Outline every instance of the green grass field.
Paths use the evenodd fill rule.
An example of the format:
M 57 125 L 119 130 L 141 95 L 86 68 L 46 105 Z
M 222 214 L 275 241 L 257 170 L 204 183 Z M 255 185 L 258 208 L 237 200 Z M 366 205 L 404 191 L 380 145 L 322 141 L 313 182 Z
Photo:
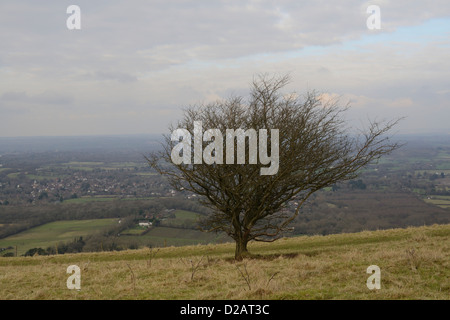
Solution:
M 21 172 L 16 172 L 12 173 L 10 173 L 6 176 L 11 179 L 16 179 L 20 173 Z
M 433 170 L 415 170 L 414 173 L 416 176 L 419 173 L 423 175 L 425 172 L 430 175 L 437 173 L 439 176 L 442 172 L 446 175 L 450 175 L 450 170 L 448 169 L 435 169 Z
M 70 162 L 62 164 L 65 166 L 70 166 L 68 167 L 75 166 L 85 166 L 90 167 L 95 166 L 99 166 L 104 164 L 104 162 L 84 162 L 72 161 Z
M 44 249 L 48 247 L 53 246 L 60 242 L 66 242 L 71 241 L 76 237 L 84 236 L 108 226 L 117 223 L 117 219 L 93 219 L 89 220 L 80 220 L 60 221 L 48 223 L 0 240 L 0 247 L 17 246 L 17 254 L 21 255 L 31 248 L 40 247 Z
M 425 202 L 438 206 L 442 208 L 450 208 L 450 200 L 436 199 L 424 199 Z
M 446 161 L 446 162 L 439 164 L 436 165 L 436 169 L 439 171 L 446 171 L 450 170 L 450 161 Z
M 432 198 L 430 199 L 426 198 L 422 199 L 427 203 L 429 203 L 440 207 L 446 209 L 446 208 L 450 208 L 450 196 L 432 196 Z
M 63 204 L 80 204 L 90 202 L 95 202 L 122 201 L 129 201 L 144 200 L 148 200 L 155 199 L 152 197 L 140 197 L 142 198 L 133 197 L 121 198 L 117 196 L 111 196 L 105 195 L 103 196 L 84 196 L 72 199 L 67 199 L 63 201 Z
M 161 248 L 157 250 L 143 249 L 112 252 L 86 253 L 44 256 L 0 258 L 0 298 L 5 299 L 63 299 L 101 300 L 150 299 L 230 299 L 296 299 L 345 299 L 368 300 L 374 299 L 397 300 L 411 299 L 418 300 L 449 300 L 450 293 L 450 225 L 434 225 L 414 228 L 385 230 L 323 236 L 306 236 L 291 238 L 284 238 L 272 243 L 250 243 L 249 249 L 255 256 L 241 261 L 234 261 L 234 243 Z M 71 265 L 78 265 L 81 271 L 81 290 L 71 290 L 67 288 L 67 268 Z M 367 268 L 373 265 L 380 267 L 380 289 L 370 290 L 367 286 L 368 275 Z
M 72 199 L 68 199 L 63 201 L 64 204 L 72 204 L 76 203 L 80 204 L 83 203 L 99 201 L 99 202 L 112 201 L 116 200 L 119 198 L 112 196 L 103 196 L 105 197 L 99 196 L 100 197 L 94 196 L 88 197 L 90 196 L 83 196 L 85 197 L 81 197 Z
M 121 162 L 123 163 L 117 162 L 106 163 L 104 162 L 85 162 L 71 161 L 73 162 L 64 163 L 60 165 L 61 168 L 68 167 L 75 170 L 86 171 L 92 171 L 96 168 L 106 170 L 113 170 L 129 168 L 138 167 L 142 166 L 142 164 L 140 164 L 133 162 Z
M 116 168 L 134 167 L 137 167 L 142 166 L 142 163 L 130 162 L 131 161 L 126 161 L 124 162 L 116 162 L 108 163 L 108 166 Z
M 136 174 L 136 175 L 141 176 L 155 176 L 159 174 L 152 172 L 139 172 L 137 173 Z
M 163 221 L 162 224 L 163 226 L 178 227 L 195 227 L 197 219 L 202 215 L 199 214 L 194 212 L 183 210 L 174 210 L 175 218 L 168 219 Z
M 40 181 L 45 180 L 55 180 L 59 178 L 62 178 L 60 179 L 67 177 L 67 175 L 42 175 L 30 174 L 26 174 L 24 175 L 27 179 Z M 6 176 L 11 179 L 16 179 L 22 173 L 20 172 L 16 172 L 12 173 L 10 173 Z
M 136 226 L 127 229 L 121 232 L 121 235 L 124 236 L 130 235 L 135 236 L 141 235 L 147 228 L 136 225 Z
M 27 174 L 26 177 L 31 180 L 35 180 L 40 181 L 47 179 L 48 180 L 54 180 L 59 179 L 57 178 L 63 179 L 67 177 L 67 175 L 41 175 Z
M 181 210 L 176 210 L 175 213 L 176 218 L 179 219 L 190 219 L 194 220 L 198 218 L 200 215 L 197 213 L 191 211 Z

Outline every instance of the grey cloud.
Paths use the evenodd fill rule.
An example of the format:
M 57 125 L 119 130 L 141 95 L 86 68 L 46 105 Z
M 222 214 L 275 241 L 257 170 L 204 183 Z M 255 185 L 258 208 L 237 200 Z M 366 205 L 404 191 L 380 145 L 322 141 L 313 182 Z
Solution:
M 11 92 L 7 92 L 3 93 L 0 97 L 0 100 L 7 101 L 19 101 L 28 100 L 29 98 L 26 92 L 21 92 L 9 91 Z
M 87 116 L 93 125 L 99 121 L 88 116 L 115 113 L 120 120 L 129 111 L 128 128 L 134 130 L 132 120 L 146 122 L 130 115 L 165 106 L 167 110 L 213 98 L 246 93 L 253 75 L 262 72 L 294 72 L 296 89 L 316 88 L 320 90 L 368 97 L 368 101 L 384 101 L 411 98 L 417 105 L 431 101 L 442 106 L 447 95 L 431 96 L 448 89 L 448 41 L 441 46 L 431 42 L 425 49 L 419 39 L 411 47 L 399 48 L 383 44 L 363 45 L 364 52 L 357 49 L 341 50 L 339 44 L 377 34 L 387 34 L 402 26 L 419 25 L 428 19 L 450 16 L 450 5 L 447 0 L 423 1 L 390 1 L 374 0 L 363 2 L 356 0 L 328 1 L 268 1 L 192 1 L 128 1 L 118 0 L 100 1 L 76 0 L 81 9 L 82 30 L 70 31 L 66 28 L 66 9 L 73 1 L 24 1 L 0 1 L 0 101 L 2 121 L 7 118 L 6 110 L 36 110 L 46 114 L 48 124 L 53 119 L 62 119 L 63 106 L 71 106 L 74 116 L 65 127 L 76 130 Z M 370 3 L 381 6 L 382 30 L 372 33 L 367 30 L 365 10 Z M 153 128 L 170 118 L 161 112 L 153 114 L 150 110 L 149 128 Z M 311 46 L 319 46 L 319 53 L 308 51 Z M 421 89 L 422 82 L 428 82 L 429 88 Z M 107 120 L 98 127 L 107 130 Z
M 100 57 L 94 53 L 122 53 L 128 57 L 136 57 L 137 50 L 147 50 L 151 51 L 164 46 L 176 44 L 178 52 L 191 53 L 178 56 L 186 61 L 193 59 L 212 59 L 235 58 L 253 54 L 285 51 L 312 45 L 328 45 L 351 39 L 355 39 L 368 32 L 365 23 L 368 16 L 364 9 L 370 4 L 376 4 L 377 0 L 363 4 L 356 0 L 334 2 L 328 1 L 231 1 L 227 2 L 211 1 L 204 2 L 194 1 L 133 1 L 133 5 L 122 1 L 97 2 L 82 0 L 77 2 L 82 11 L 82 30 L 72 32 L 65 29 L 65 21 L 67 17 L 63 3 L 57 4 L 53 2 L 31 2 L 27 9 L 13 2 L 1 7 L 4 11 L 0 15 L 1 20 L 8 31 L 0 32 L 0 39 L 6 41 L 7 46 L 21 50 L 28 48 L 28 53 L 50 52 L 53 48 L 56 52 L 67 54 L 69 49 L 73 56 L 88 57 L 97 63 Z M 392 30 L 401 25 L 410 24 L 417 24 L 432 17 L 448 15 L 450 11 L 449 5 L 445 1 L 439 0 L 431 4 L 415 1 L 378 2 L 382 9 L 382 19 L 386 22 L 387 30 Z M 16 17 L 20 11 L 22 19 L 4 17 L 7 13 Z M 23 38 L 23 34 L 34 35 Z
M 73 97 L 64 94 L 49 92 L 45 92 L 37 94 L 30 95 L 25 92 L 10 91 L 3 93 L 0 97 L 0 101 L 9 102 L 15 102 L 31 104 L 56 104 L 65 105 L 70 104 L 74 101 Z
M 11 106 L 11 105 L 0 100 L 0 113 L 2 120 L 8 118 L 8 116 L 25 115 L 26 115 L 30 112 L 29 108 L 26 108 L 22 106 Z M 8 121 L 1 121 L 2 123 L 2 127 L 4 127 Z
M 32 100 L 42 104 L 68 105 L 71 104 L 75 101 L 73 97 L 66 94 L 63 94 L 51 92 L 43 92 L 45 93 L 38 94 L 32 97 Z
M 113 81 L 121 83 L 130 83 L 135 82 L 137 81 L 137 77 L 131 74 L 125 72 L 115 71 L 110 71 L 98 70 L 100 71 L 86 73 L 78 77 L 83 80 L 104 81 Z
M 94 69 L 110 69 L 112 61 L 105 55 L 114 55 L 116 75 L 100 73 L 99 77 L 127 81 L 133 80 L 120 74 L 144 70 L 153 71 L 161 70 L 191 61 L 233 59 L 259 54 L 274 53 L 300 49 L 312 45 L 325 46 L 367 35 L 366 20 L 368 16 L 365 10 L 369 4 L 380 4 L 382 11 L 382 18 L 388 32 L 401 25 L 418 24 L 431 17 L 438 17 L 450 14 L 450 6 L 443 0 L 435 1 L 431 4 L 415 1 L 373 1 L 362 3 L 358 0 L 336 1 L 226 1 L 151 1 L 135 0 L 132 4 L 122 1 L 111 1 L 103 2 L 78 0 L 82 15 L 82 31 L 68 31 L 65 26 L 65 20 L 68 16 L 65 11 L 70 2 L 29 1 L 27 6 L 14 2 L 0 4 L 0 18 L 2 22 L 0 58 L 17 69 L 45 66 L 47 74 L 70 73 L 73 67 L 85 72 Z M 40 76 L 45 76 L 35 71 Z

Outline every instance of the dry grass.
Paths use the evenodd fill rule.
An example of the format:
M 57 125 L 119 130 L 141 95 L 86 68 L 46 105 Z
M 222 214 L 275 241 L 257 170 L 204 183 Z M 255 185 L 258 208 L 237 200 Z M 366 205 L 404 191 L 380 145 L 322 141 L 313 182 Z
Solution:
M 435 226 L 324 236 L 286 238 L 270 244 L 252 243 L 249 248 L 257 257 L 238 262 L 233 261 L 233 244 L 210 245 L 161 248 L 156 255 L 149 256 L 149 249 L 116 252 L 69 254 L 65 255 L 10 258 L 0 258 L 0 299 L 217 299 L 450 299 L 450 225 L 433 225 Z M 70 290 L 66 288 L 67 267 L 74 264 L 81 268 L 81 290 Z M 381 290 L 369 290 L 365 283 L 370 275 L 365 272 L 369 265 L 378 265 L 381 270 Z

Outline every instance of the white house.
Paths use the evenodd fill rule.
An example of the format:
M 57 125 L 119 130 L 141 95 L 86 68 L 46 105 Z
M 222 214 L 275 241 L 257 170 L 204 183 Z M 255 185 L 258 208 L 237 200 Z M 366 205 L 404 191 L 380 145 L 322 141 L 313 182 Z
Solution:
M 148 221 L 140 221 L 139 224 L 139 226 L 148 227 L 152 225 L 152 222 Z

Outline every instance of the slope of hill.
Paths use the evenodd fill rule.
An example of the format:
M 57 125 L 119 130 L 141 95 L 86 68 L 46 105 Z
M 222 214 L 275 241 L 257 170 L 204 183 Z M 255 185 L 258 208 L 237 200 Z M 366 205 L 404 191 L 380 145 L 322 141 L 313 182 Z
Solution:
M 321 236 L 305 236 L 281 239 L 273 243 L 251 243 L 249 248 L 256 257 L 239 262 L 233 260 L 233 243 L 132 250 L 116 252 L 85 253 L 45 256 L 0 258 L 0 298 L 5 299 L 208 299 L 410 299 L 450 299 L 450 225 L 429 226 Z M 67 280 L 71 275 L 67 273 L 67 268 L 73 264 L 80 268 L 81 290 L 68 289 Z M 380 267 L 381 288 L 370 290 L 367 285 L 367 280 L 371 275 L 367 273 L 367 268 L 373 265 Z

